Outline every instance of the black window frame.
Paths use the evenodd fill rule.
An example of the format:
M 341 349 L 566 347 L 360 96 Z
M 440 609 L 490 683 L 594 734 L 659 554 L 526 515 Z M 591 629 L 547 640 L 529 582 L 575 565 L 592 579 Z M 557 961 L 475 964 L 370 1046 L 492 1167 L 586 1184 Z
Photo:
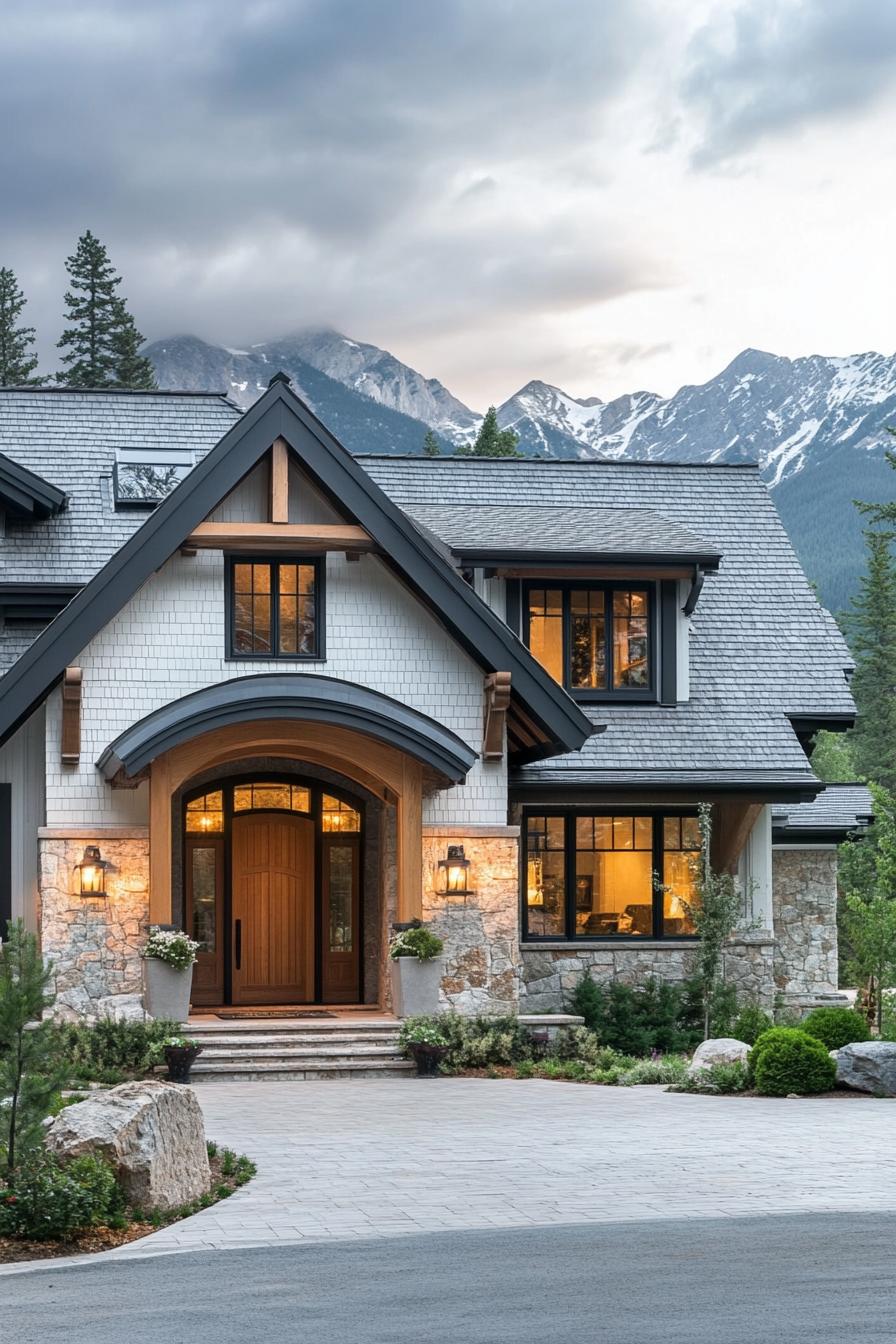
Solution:
M 634 946 L 663 941 L 696 943 L 700 940 L 697 934 L 664 933 L 663 892 L 656 878 L 663 872 L 663 820 L 668 817 L 697 818 L 697 806 L 624 806 L 564 808 L 532 805 L 522 809 L 520 836 L 520 926 L 522 943 L 544 945 L 573 943 L 583 946 L 594 944 L 605 946 L 625 945 Z M 652 864 L 653 883 L 652 898 L 652 932 L 648 934 L 620 933 L 605 936 L 577 933 L 575 899 L 576 850 L 575 826 L 577 818 L 596 817 L 650 817 L 653 823 Z M 527 898 L 528 823 L 529 817 L 559 817 L 564 819 L 564 851 L 565 918 L 563 934 L 539 934 L 529 932 L 529 908 Z
M 326 555 L 286 554 L 254 554 L 232 553 L 225 556 L 225 607 L 226 613 L 225 656 L 227 661 L 279 663 L 299 662 L 305 663 L 326 661 L 325 625 L 326 612 L 325 597 Z M 236 565 L 268 565 L 272 567 L 271 591 L 271 651 L 267 653 L 238 651 L 234 645 L 235 622 L 235 603 L 234 570 Z M 289 564 L 314 566 L 315 612 L 315 648 L 311 654 L 279 653 L 279 566 Z
M 656 580 L 553 579 L 547 577 L 524 580 L 520 596 L 522 637 L 526 647 L 530 648 L 530 594 L 534 591 L 556 590 L 561 592 L 562 608 L 562 641 L 563 687 L 574 700 L 584 702 L 655 702 L 659 699 L 658 678 L 658 650 L 660 639 L 660 606 Z M 648 686 L 613 688 L 613 593 L 643 591 L 647 593 L 648 609 Z M 572 686 L 571 595 L 573 591 L 601 591 L 604 595 L 607 683 L 605 688 L 576 688 Z

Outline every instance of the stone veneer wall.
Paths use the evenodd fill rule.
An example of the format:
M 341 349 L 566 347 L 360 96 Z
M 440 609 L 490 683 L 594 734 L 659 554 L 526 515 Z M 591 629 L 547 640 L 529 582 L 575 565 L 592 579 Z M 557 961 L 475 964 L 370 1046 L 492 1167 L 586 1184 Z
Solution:
M 565 944 L 558 946 L 523 946 L 521 950 L 522 970 L 520 1010 L 529 1013 L 568 1011 L 569 997 L 587 969 L 598 983 L 606 983 L 615 979 L 634 987 L 651 978 L 680 983 L 691 974 L 694 956 L 694 944 L 660 945 L 650 942 L 638 945 L 587 947 Z M 724 957 L 724 972 L 727 979 L 736 985 L 739 996 L 757 1003 L 768 1011 L 773 1007 L 775 994 L 773 971 L 774 943 L 767 933 L 743 934 L 731 944 Z
M 515 1013 L 519 1006 L 519 827 L 442 828 L 434 826 L 423 828 L 423 918 L 445 942 L 445 971 L 442 982 L 442 1007 L 469 1015 Z M 447 897 L 436 894 L 438 860 L 444 858 L 449 844 L 464 844 L 466 857 L 472 862 L 471 879 L 475 892 L 467 897 Z
M 838 986 L 837 849 L 776 848 L 773 852 L 773 908 L 776 939 L 775 979 L 778 990 L 786 1003 L 798 1007 L 810 1005 L 820 995 L 836 992 Z
M 39 847 L 40 928 L 42 952 L 56 967 L 57 1016 L 95 1018 L 111 1006 L 102 1002 L 110 996 L 142 993 L 142 950 L 149 926 L 149 840 L 144 836 L 124 838 L 98 836 L 86 838 L 40 838 Z M 109 865 L 106 872 L 106 897 L 86 897 L 79 895 L 76 868 L 88 843 L 100 843 L 102 854 Z

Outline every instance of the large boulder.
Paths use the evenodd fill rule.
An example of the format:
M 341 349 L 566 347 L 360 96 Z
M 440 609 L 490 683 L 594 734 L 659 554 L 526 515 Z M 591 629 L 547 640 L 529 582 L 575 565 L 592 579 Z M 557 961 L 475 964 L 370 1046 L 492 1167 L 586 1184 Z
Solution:
M 747 1044 L 733 1038 L 717 1038 L 704 1041 L 697 1047 L 688 1069 L 689 1076 L 693 1077 L 719 1064 L 746 1063 L 751 1047 Z
M 874 1040 L 852 1043 L 830 1052 L 837 1065 L 836 1081 L 838 1085 L 868 1093 L 887 1096 L 896 1096 L 896 1043 Z
M 46 1145 L 64 1161 L 89 1153 L 109 1160 L 131 1204 L 144 1211 L 171 1210 L 196 1199 L 210 1190 L 210 1172 L 202 1113 L 193 1089 L 160 1081 L 149 1080 L 122 1084 L 62 1110 L 47 1131 Z

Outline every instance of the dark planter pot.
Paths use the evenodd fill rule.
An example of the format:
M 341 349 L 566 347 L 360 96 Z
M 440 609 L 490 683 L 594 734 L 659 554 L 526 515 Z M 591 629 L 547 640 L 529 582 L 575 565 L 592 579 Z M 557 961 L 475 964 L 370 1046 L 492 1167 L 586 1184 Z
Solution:
M 448 1047 L 421 1043 L 409 1043 L 408 1050 L 416 1065 L 418 1076 L 432 1077 L 438 1074 L 440 1062 L 448 1055 Z
M 164 1055 L 168 1070 L 168 1081 L 184 1084 L 189 1081 L 190 1073 L 193 1063 L 202 1050 L 200 1044 L 186 1047 L 176 1046 L 165 1046 Z

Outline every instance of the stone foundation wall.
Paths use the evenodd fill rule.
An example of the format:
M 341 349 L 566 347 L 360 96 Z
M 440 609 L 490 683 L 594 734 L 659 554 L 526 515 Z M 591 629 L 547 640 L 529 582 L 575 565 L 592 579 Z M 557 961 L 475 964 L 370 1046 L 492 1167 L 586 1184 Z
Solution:
M 835 849 L 782 849 L 772 851 L 774 928 L 777 940 L 775 963 L 775 982 L 780 995 L 787 1004 L 798 1007 L 811 1005 L 818 996 L 836 992 L 838 984 L 837 883 L 837 854 Z
M 531 1013 L 548 1013 L 568 1010 L 570 994 L 588 969 L 599 984 L 615 980 L 634 987 L 651 978 L 676 983 L 686 980 L 693 971 L 694 944 L 660 945 L 650 943 L 620 947 L 581 948 L 575 945 L 523 947 L 521 951 L 521 972 L 520 1011 Z M 774 1004 L 773 942 L 768 935 L 745 935 L 732 942 L 724 957 L 725 978 L 736 985 L 739 996 L 770 1010 Z
M 112 996 L 142 993 L 142 951 L 148 931 L 149 907 L 149 843 L 147 838 L 110 839 L 41 838 L 39 845 L 40 932 L 43 955 L 54 962 L 56 973 L 56 1015 L 68 1018 L 96 1018 L 112 1007 L 102 1002 Z M 109 866 L 106 871 L 106 897 L 85 897 L 80 896 L 76 869 L 87 843 L 98 843 Z
M 475 833 L 454 828 L 426 827 L 423 838 L 423 918 L 445 942 L 445 972 L 442 983 L 442 1007 L 468 1015 L 516 1013 L 519 1006 L 519 840 L 517 827 L 478 827 Z M 436 894 L 438 861 L 446 855 L 448 844 L 462 844 L 471 863 L 471 882 L 476 892 L 465 897 L 447 897 Z

